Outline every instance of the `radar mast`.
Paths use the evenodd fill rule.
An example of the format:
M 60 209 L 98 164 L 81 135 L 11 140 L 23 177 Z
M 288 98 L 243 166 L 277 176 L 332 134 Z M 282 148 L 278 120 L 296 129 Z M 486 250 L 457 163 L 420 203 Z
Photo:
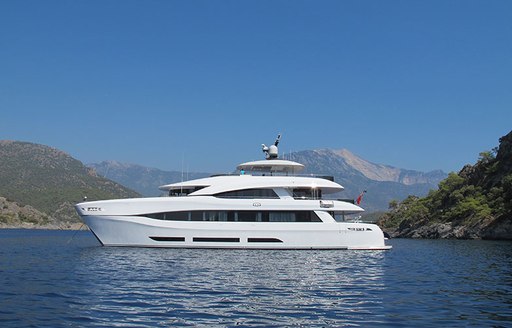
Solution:
M 280 141 L 281 135 L 279 133 L 273 145 L 267 146 L 264 144 L 262 144 L 262 150 L 265 154 L 266 160 L 262 160 L 254 161 L 243 163 L 237 166 L 237 169 L 250 172 L 269 172 L 271 176 L 275 173 L 284 174 L 294 174 L 300 171 L 305 167 L 299 163 L 287 160 L 278 159 L 278 145 Z
M 277 147 L 280 141 L 281 135 L 279 133 L 273 145 L 269 146 L 267 146 L 264 144 L 262 144 L 262 150 L 265 154 L 266 159 L 269 160 L 277 159 L 278 157 L 278 147 Z

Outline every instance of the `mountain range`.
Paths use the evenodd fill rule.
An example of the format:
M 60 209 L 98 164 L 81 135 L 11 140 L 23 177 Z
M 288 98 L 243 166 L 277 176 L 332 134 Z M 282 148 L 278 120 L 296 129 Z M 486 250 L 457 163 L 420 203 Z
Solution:
M 81 224 L 72 206 L 82 200 L 85 195 L 90 200 L 162 195 L 157 186 L 165 184 L 209 176 L 211 174 L 198 172 L 184 173 L 177 171 L 165 171 L 138 165 L 107 161 L 86 166 L 63 151 L 48 146 L 26 142 L 3 140 L 0 144 L 0 227 L 41 227 L 68 228 Z M 289 154 L 287 158 L 304 164 L 307 168 L 305 174 L 331 175 L 346 189 L 335 198 L 354 199 L 363 190 L 367 190 L 362 206 L 369 212 L 386 210 L 390 201 L 403 199 L 412 194 L 419 196 L 427 194 L 430 189 L 435 189 L 439 181 L 447 175 L 439 171 L 426 173 L 401 169 L 385 165 L 371 163 L 345 150 L 335 150 L 324 149 L 302 151 Z
M 402 169 L 387 165 L 371 163 L 344 149 L 339 150 L 321 149 L 319 150 L 308 150 L 287 154 L 286 159 L 296 161 L 305 165 L 306 169 L 303 173 L 308 174 L 329 175 L 334 177 L 335 181 L 346 187 L 344 191 L 334 196 L 338 198 L 355 199 L 362 190 L 366 190 L 362 206 L 369 212 L 388 210 L 388 203 L 393 200 L 401 200 L 410 195 L 424 196 L 432 189 L 436 189 L 439 182 L 448 175 L 440 170 L 426 173 L 418 171 Z M 155 196 L 160 195 L 158 186 L 170 183 L 209 176 L 211 173 L 183 173 L 179 171 L 166 171 L 134 164 L 122 163 L 112 160 L 96 163 L 87 164 L 101 176 L 113 180 L 146 196 Z

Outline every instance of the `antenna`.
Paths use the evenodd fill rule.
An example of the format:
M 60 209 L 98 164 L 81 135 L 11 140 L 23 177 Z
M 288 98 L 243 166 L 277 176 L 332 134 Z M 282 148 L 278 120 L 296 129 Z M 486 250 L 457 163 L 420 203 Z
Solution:
M 281 137 L 281 133 L 280 135 L 279 133 L 275 141 L 274 145 L 277 147 L 279 143 Z
M 180 192 L 181 196 L 183 193 L 183 189 L 184 173 L 184 156 L 186 155 L 182 154 L 182 158 L 181 175 L 181 179 Z

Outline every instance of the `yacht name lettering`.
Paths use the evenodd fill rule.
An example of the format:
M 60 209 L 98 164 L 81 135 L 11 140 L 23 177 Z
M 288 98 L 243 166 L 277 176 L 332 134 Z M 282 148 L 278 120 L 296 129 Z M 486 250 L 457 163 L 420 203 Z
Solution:
M 348 230 L 355 231 L 363 231 L 367 230 L 363 227 L 351 227 L 353 228 L 348 228 Z

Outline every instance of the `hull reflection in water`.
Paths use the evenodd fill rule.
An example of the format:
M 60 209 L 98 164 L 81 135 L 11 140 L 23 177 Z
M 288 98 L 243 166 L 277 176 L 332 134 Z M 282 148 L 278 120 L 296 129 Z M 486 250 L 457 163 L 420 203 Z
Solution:
M 97 280 L 86 283 L 82 288 L 92 292 L 99 301 L 92 313 L 104 313 L 104 324 L 108 323 L 106 316 L 110 313 L 121 320 L 123 324 L 133 324 L 136 317 L 146 324 L 212 326 L 303 326 L 318 325 L 337 326 L 356 323 L 366 325 L 384 320 L 368 314 L 383 307 L 384 274 L 383 265 L 384 251 L 347 252 L 329 251 L 223 250 L 112 248 L 89 249 L 84 256 L 95 268 L 104 267 L 104 274 L 115 271 L 123 276 L 118 278 L 112 277 L 108 283 Z M 79 269 L 78 275 L 89 275 L 90 264 Z M 84 298 L 83 307 L 78 308 L 79 312 L 91 310 Z

